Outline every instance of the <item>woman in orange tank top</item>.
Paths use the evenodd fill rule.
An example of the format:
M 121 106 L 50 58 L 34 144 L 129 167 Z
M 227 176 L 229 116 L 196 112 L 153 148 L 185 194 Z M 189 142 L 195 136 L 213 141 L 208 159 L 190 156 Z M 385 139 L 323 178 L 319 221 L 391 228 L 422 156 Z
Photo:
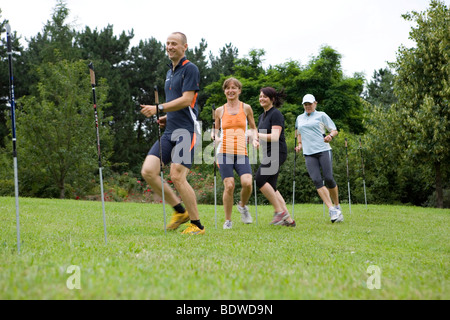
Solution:
M 234 200 L 234 191 L 235 187 L 234 176 L 234 170 L 240 176 L 241 186 L 240 200 L 237 205 L 237 209 L 241 214 L 242 221 L 247 224 L 252 223 L 252 218 L 249 212 L 247 205 L 252 192 L 252 172 L 248 156 L 247 147 L 247 138 L 249 138 L 251 144 L 256 131 L 256 127 L 251 106 L 240 101 L 238 96 L 241 94 L 242 86 L 241 82 L 234 78 L 230 78 L 224 81 L 223 87 L 224 93 L 227 99 L 227 103 L 215 110 L 215 128 L 221 128 L 216 130 L 215 135 L 215 140 L 218 145 L 217 163 L 224 185 L 223 202 L 226 220 L 223 226 L 224 229 L 231 229 L 232 225 L 231 219 Z M 250 129 L 246 130 L 249 125 Z

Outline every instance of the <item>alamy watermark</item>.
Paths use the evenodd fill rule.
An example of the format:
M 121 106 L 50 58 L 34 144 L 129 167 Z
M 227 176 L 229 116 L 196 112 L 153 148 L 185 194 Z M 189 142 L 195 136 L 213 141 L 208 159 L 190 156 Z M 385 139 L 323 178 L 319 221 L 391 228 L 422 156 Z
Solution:
M 370 265 L 367 269 L 367 273 L 369 276 L 366 283 L 367 283 L 367 287 L 369 290 L 380 289 L 381 289 L 381 268 L 375 265 Z
M 235 150 L 236 140 L 243 139 L 247 147 L 248 158 L 251 165 L 260 163 L 266 165 L 261 168 L 261 175 L 272 175 L 277 173 L 279 169 L 280 150 L 278 141 L 269 141 L 259 140 L 259 148 L 255 148 L 246 134 L 242 129 L 235 130 L 233 129 L 226 129 L 226 135 L 233 138 L 226 141 L 225 149 L 230 150 Z M 219 164 L 228 163 L 233 164 L 233 157 L 225 157 L 225 163 L 222 157 L 217 157 L 224 141 L 213 141 L 211 128 L 202 134 L 201 128 L 196 134 L 196 138 L 194 151 L 193 164 L 214 164 L 215 160 Z M 185 129 L 177 129 L 171 134 L 171 141 L 179 141 L 176 146 L 172 151 L 172 161 L 176 163 L 181 163 L 192 164 L 191 155 L 192 146 L 191 133 Z M 267 130 L 260 130 L 259 133 L 267 134 Z M 205 142 L 209 144 L 204 148 Z M 267 150 L 270 150 L 270 155 L 268 155 Z M 238 158 L 238 162 L 243 161 Z M 216 158 L 214 153 L 216 151 Z
M 68 278 L 66 282 L 66 285 L 69 290 L 73 290 L 75 289 L 80 290 L 81 288 L 81 270 L 80 266 L 72 265 L 67 268 L 66 273 L 71 274 Z

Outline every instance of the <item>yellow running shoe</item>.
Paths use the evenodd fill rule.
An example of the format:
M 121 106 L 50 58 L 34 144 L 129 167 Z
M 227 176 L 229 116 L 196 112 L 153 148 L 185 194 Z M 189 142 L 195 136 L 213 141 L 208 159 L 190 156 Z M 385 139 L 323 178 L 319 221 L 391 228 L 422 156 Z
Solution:
M 182 234 L 195 235 L 201 235 L 205 234 L 205 228 L 202 230 L 194 224 L 191 223 L 190 226 L 183 231 Z
M 187 211 L 184 213 L 180 213 L 174 212 L 172 216 L 171 220 L 168 226 L 167 225 L 167 229 L 172 230 L 176 230 L 180 225 L 189 221 L 189 215 Z

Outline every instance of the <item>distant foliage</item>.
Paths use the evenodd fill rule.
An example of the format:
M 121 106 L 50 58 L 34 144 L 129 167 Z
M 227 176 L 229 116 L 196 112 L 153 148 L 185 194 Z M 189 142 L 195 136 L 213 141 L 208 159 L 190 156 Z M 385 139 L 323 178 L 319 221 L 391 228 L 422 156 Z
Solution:
M 230 76 L 238 78 L 243 84 L 241 100 L 251 105 L 257 120 L 262 111 L 257 95 L 262 87 L 271 86 L 286 93 L 285 102 L 281 109 L 286 121 L 286 133 L 289 155 L 279 178 L 280 191 L 288 201 L 292 201 L 294 123 L 297 116 L 304 112 L 301 98 L 308 93 L 314 94 L 318 101 L 318 110 L 326 112 L 336 123 L 340 134 L 332 142 L 335 176 L 339 186 L 341 202 L 348 201 L 346 186 L 350 181 L 352 202 L 364 202 L 363 179 L 366 183 L 368 201 L 379 203 L 411 203 L 417 205 L 445 206 L 450 185 L 449 155 L 450 141 L 449 81 L 450 77 L 449 8 L 442 1 L 432 0 L 427 11 L 405 13 L 404 19 L 415 23 L 409 35 L 416 44 L 413 48 L 399 47 L 396 61 L 374 72 L 373 77 L 367 84 L 362 74 L 345 75 L 342 70 L 340 53 L 326 44 L 304 66 L 295 60 L 263 68 L 265 49 L 254 49 L 240 57 L 238 48 L 229 43 L 217 52 L 208 51 L 208 44 L 205 38 L 196 46 L 190 44 L 186 57 L 198 66 L 201 76 L 199 97 L 200 119 L 207 136 L 212 125 L 211 106 L 222 106 L 226 101 L 222 88 L 223 81 Z M 140 176 L 140 168 L 150 147 L 157 139 L 155 119 L 141 116 L 139 104 L 154 104 L 153 86 L 158 85 L 161 102 L 164 101 L 164 83 L 169 61 L 165 52 L 165 44 L 150 36 L 135 46 L 129 45 L 134 37 L 133 29 L 116 35 L 112 24 L 100 30 L 87 27 L 78 32 L 67 21 L 70 11 L 65 1 L 57 0 L 54 11 L 42 30 L 28 40 L 28 48 L 22 46 L 13 31 L 13 51 L 18 121 L 20 189 L 22 195 L 41 197 L 86 197 L 98 195 L 96 147 L 91 93 L 87 63 L 93 62 L 96 69 L 101 125 L 102 150 L 105 161 L 105 180 L 114 194 L 110 199 L 124 201 L 123 196 L 132 193 L 126 186 L 120 186 L 126 179 L 115 179 L 126 172 L 136 178 Z M 4 33 L 7 20 L 2 20 L 0 9 L 0 163 L 5 164 L 0 170 L 0 194 L 12 194 L 12 167 L 9 163 L 11 142 L 8 97 L 9 92 Z M 306 171 L 303 156 L 299 155 L 296 162 L 296 202 L 320 202 Z M 202 164 L 193 167 L 193 172 L 202 172 L 202 178 L 191 176 L 201 203 L 213 203 L 212 165 Z M 348 138 L 349 178 L 347 174 L 344 137 Z M 365 177 L 362 173 L 361 152 L 365 158 Z M 158 201 L 153 197 L 143 197 L 149 201 Z

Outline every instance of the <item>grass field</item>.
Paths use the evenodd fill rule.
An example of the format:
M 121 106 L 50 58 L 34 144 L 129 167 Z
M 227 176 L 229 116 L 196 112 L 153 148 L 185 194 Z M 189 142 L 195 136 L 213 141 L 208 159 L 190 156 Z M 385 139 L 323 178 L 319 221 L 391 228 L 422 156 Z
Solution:
M 20 198 L 21 253 L 17 252 L 14 198 L 0 198 L 0 299 L 185 299 L 189 300 L 318 299 L 450 299 L 449 264 L 450 251 L 449 238 L 450 210 L 446 210 L 401 206 L 352 205 L 352 214 L 343 204 L 344 223 L 332 225 L 327 217 L 323 217 L 322 205 L 296 204 L 295 209 L 296 228 L 269 226 L 273 213 L 270 206 L 258 206 L 258 224 L 243 225 L 237 210 L 233 212 L 234 225 L 232 230 L 222 230 L 224 218 L 223 209 L 218 207 L 218 227 L 215 229 L 214 206 L 199 206 L 201 219 L 207 230 L 205 236 L 186 236 L 180 234 L 184 227 L 164 235 L 162 205 L 130 203 L 106 203 L 108 245 L 104 241 L 101 202 Z M 254 207 L 250 207 L 254 219 Z M 79 283 L 81 288 L 72 288 Z

